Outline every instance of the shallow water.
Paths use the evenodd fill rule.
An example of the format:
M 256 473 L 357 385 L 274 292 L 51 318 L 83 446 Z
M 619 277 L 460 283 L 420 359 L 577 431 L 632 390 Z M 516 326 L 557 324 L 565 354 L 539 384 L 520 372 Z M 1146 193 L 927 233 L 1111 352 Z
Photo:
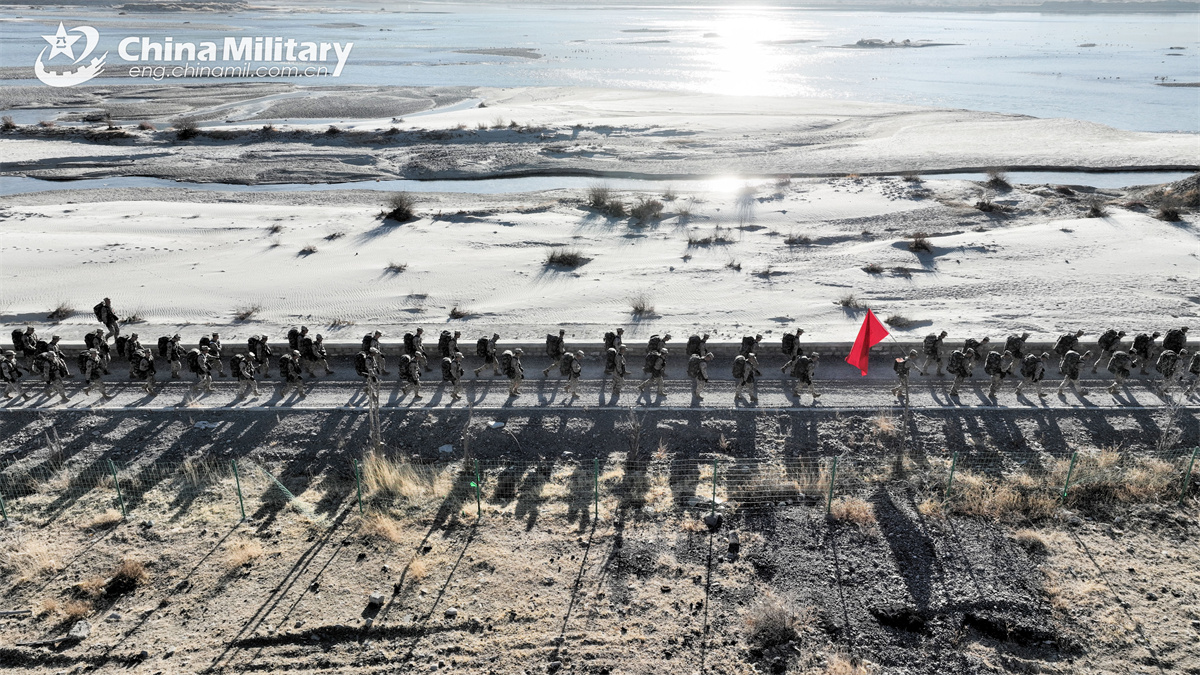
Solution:
M 87 189 L 169 188 L 224 192 L 293 192 L 361 189 L 365 190 L 484 194 L 510 194 L 560 189 L 583 189 L 600 184 L 619 190 L 658 191 L 671 187 L 678 192 L 730 193 L 744 186 L 770 184 L 774 179 L 726 177 L 691 180 L 604 179 L 576 176 L 544 176 L 466 180 L 392 180 L 305 184 L 266 184 L 250 185 L 184 182 L 150 177 L 119 177 L 65 181 L 50 181 L 26 177 L 0 176 L 0 196 L 46 191 Z M 1192 174 L 1175 172 L 1130 172 L 1108 173 L 1056 172 L 1007 172 L 1008 180 L 1013 183 L 1086 185 L 1094 187 L 1109 188 L 1157 184 L 1179 180 Z M 963 173 L 924 176 L 924 180 L 987 180 L 986 174 Z
M 70 26 L 88 23 L 101 31 L 101 48 L 116 62 L 116 43 L 125 35 L 197 41 L 231 34 L 355 42 L 342 77 L 295 80 L 305 85 L 362 84 L 499 86 L 566 85 L 876 101 L 1090 120 L 1130 130 L 1200 132 L 1200 88 L 1160 87 L 1156 78 L 1190 82 L 1200 79 L 1200 39 L 1196 14 L 1057 14 L 818 11 L 794 8 L 570 7 L 490 5 L 427 5 L 432 11 L 244 12 L 228 16 L 157 14 L 117 16 L 115 10 L 3 8 L 0 47 L 6 65 L 31 64 L 60 19 Z M 884 49 L 841 49 L 861 38 L 930 40 L 954 46 Z M 465 54 L 460 49 L 519 48 L 535 50 L 542 58 Z M 128 78 L 99 78 L 91 83 L 107 85 L 139 81 Z M 6 80 L 1 85 L 29 85 L 37 82 Z M 181 15 L 194 20 L 196 25 L 180 25 Z

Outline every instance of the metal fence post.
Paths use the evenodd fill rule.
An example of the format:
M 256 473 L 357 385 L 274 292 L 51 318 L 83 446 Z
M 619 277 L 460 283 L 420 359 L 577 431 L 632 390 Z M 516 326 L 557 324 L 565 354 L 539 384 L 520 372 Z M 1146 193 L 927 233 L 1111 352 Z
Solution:
M 237 465 L 236 460 L 231 460 L 231 465 L 235 479 L 235 483 L 239 504 L 242 522 L 246 520 L 246 516 L 244 508 L 244 502 L 240 484 L 240 477 Z
M 481 517 L 481 482 L 479 468 L 479 462 L 477 458 L 474 461 L 475 482 L 477 506 L 477 518 Z
M 838 458 L 833 456 L 831 475 L 827 499 L 827 514 L 831 513 L 831 507 L 836 479 L 837 471 L 837 462 Z
M 1062 492 L 1060 496 L 1060 501 L 1064 501 L 1068 491 L 1073 473 L 1073 469 L 1076 463 L 1078 452 L 1073 452 L 1070 462 L 1068 471 Z
M 713 462 L 712 495 L 711 513 L 715 515 L 717 492 L 718 468 L 718 459 L 714 458 Z
M 3 520 L 7 522 L 9 520 L 5 503 L 3 497 L 2 493 L 0 493 L 0 515 L 3 515 Z
M 360 516 L 363 516 L 362 492 L 361 481 L 361 475 L 360 466 L 356 457 L 353 461 L 356 481 L 357 497 Z
M 120 505 L 123 519 L 127 518 L 127 513 L 119 483 L 117 472 L 114 464 L 110 458 L 107 461 L 114 480 L 114 485 L 116 489 L 119 503 Z
M 1186 473 L 1185 473 L 1178 505 L 1182 506 L 1188 490 L 1192 472 L 1194 467 L 1197 454 L 1200 450 L 1200 446 L 1198 446 L 1193 449 Z M 0 501 L 0 505 L 2 505 L 2 501 Z
M 598 481 L 598 458 L 594 458 L 593 463 L 594 489 L 594 520 L 598 520 L 599 516 L 599 504 Z
M 953 456 L 947 484 L 945 492 L 944 501 L 948 500 L 952 488 L 954 476 L 956 468 L 958 454 L 956 451 Z

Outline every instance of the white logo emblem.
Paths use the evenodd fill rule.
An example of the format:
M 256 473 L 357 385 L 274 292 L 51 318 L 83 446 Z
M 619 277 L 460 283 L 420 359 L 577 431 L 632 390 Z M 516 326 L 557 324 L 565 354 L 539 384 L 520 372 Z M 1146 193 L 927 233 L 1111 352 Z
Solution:
M 42 36 L 49 44 L 48 48 L 43 48 L 35 63 L 35 73 L 38 79 L 49 86 L 64 87 L 76 85 L 87 81 L 99 75 L 102 71 L 107 52 L 74 70 L 64 69 L 60 72 L 48 71 L 42 60 L 51 61 L 60 54 L 73 61 L 71 66 L 78 64 L 91 55 L 99 41 L 98 31 L 91 26 L 81 26 L 67 31 L 61 21 L 55 34 Z M 79 33 L 87 39 L 80 56 L 75 56 L 75 44 L 82 36 L 69 33 Z M 49 56 L 45 55 L 49 48 Z

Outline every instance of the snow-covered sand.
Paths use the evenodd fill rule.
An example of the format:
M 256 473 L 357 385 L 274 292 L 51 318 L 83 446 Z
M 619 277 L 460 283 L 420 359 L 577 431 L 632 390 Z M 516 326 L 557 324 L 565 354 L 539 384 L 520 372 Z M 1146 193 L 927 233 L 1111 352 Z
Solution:
M 1193 322 L 1200 313 L 1200 247 L 1194 217 L 1172 224 L 1114 204 L 1105 218 L 1081 218 L 1090 196 L 1030 186 L 999 193 L 966 181 L 907 182 L 897 178 L 846 178 L 761 185 L 738 217 L 739 183 L 731 182 L 729 191 L 678 195 L 656 222 L 606 218 L 585 206 L 582 192 L 562 191 L 521 195 L 421 195 L 418 220 L 402 224 L 379 220 L 380 195 L 362 192 L 248 195 L 206 193 L 190 202 L 188 194 L 64 192 L 6 199 L 3 213 L 3 278 L 0 303 L 5 331 L 30 321 L 73 342 L 95 324 L 89 307 L 110 295 L 119 314 L 139 313 L 148 323 L 129 328 L 152 337 L 180 330 L 189 341 L 213 329 L 232 341 L 262 331 L 280 338 L 288 326 L 303 322 L 334 340 L 355 340 L 367 329 L 377 327 L 394 336 L 421 324 L 431 332 L 454 326 L 471 339 L 496 330 L 507 338 L 535 340 L 559 324 L 574 338 L 594 339 L 610 326 L 626 325 L 633 339 L 655 332 L 711 332 L 718 340 L 803 326 L 813 341 L 851 341 L 863 316 L 836 303 L 851 293 L 883 318 L 900 313 L 917 323 L 896 335 L 917 338 L 933 326 L 961 336 L 1027 330 L 1040 340 L 1077 326 L 1094 335 L 1111 324 L 1130 330 Z M 544 265 L 551 247 L 575 248 L 592 260 L 574 270 Z M 984 214 L 971 206 L 984 195 L 1013 208 L 1010 215 Z M 46 325 L 45 315 L 63 301 L 79 312 L 58 326 Z M 929 232 L 933 254 L 910 252 L 908 235 Z M 631 314 L 631 299 L 645 295 L 655 312 L 636 320 Z M 250 322 L 234 321 L 235 310 L 261 307 Z M 466 319 L 449 319 L 453 307 L 470 312 Z M 401 274 L 384 271 L 392 263 L 408 265 Z M 878 275 L 862 270 L 871 263 L 884 268 Z M 1122 202 L 1110 191 L 1093 198 Z M 730 241 L 695 245 L 708 236 Z

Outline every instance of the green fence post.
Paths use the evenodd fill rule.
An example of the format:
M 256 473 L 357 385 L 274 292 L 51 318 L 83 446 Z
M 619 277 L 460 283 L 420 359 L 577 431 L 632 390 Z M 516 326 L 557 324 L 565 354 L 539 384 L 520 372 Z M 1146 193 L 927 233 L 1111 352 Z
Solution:
M 475 482 L 477 505 L 477 518 L 481 517 L 481 483 L 478 459 L 474 460 Z
M 958 452 L 953 453 L 952 463 L 944 496 L 944 501 L 948 500 L 952 487 L 957 461 Z
M 361 517 L 363 514 L 362 494 L 361 481 L 361 475 L 360 466 L 356 457 L 353 461 L 356 481 L 358 508 Z
M 1060 496 L 1060 501 L 1065 500 L 1070 484 L 1073 473 L 1073 469 L 1076 463 L 1077 457 L 1077 452 L 1073 452 L 1070 462 L 1068 471 L 1062 492 Z
M 1182 506 L 1187 493 L 1191 477 L 1197 454 L 1200 450 L 1200 446 L 1196 446 L 1193 450 L 1189 463 L 1188 468 L 1185 474 L 1178 505 Z M 2 501 L 0 501 L 0 506 L 2 506 Z
M 121 509 L 123 519 L 127 518 L 126 508 L 123 500 L 123 496 L 120 487 L 116 469 L 114 464 L 111 459 L 107 460 L 114 482 L 117 493 L 118 499 Z
M 246 516 L 244 508 L 244 502 L 240 484 L 240 477 L 237 465 L 236 460 L 231 460 L 231 465 L 235 479 L 235 484 L 239 503 L 239 507 L 241 515 L 241 521 L 246 521 Z
M 831 477 L 830 482 L 827 499 L 827 514 L 831 513 L 831 507 L 836 479 L 837 471 L 837 457 L 835 456 L 832 463 Z
M 714 457 L 713 466 L 713 475 L 712 482 L 713 486 L 712 493 L 712 498 L 711 513 L 715 515 L 717 492 L 718 468 L 718 459 Z
M 594 476 L 594 520 L 598 520 L 599 514 L 598 476 L 598 458 L 594 458 L 593 474 Z

